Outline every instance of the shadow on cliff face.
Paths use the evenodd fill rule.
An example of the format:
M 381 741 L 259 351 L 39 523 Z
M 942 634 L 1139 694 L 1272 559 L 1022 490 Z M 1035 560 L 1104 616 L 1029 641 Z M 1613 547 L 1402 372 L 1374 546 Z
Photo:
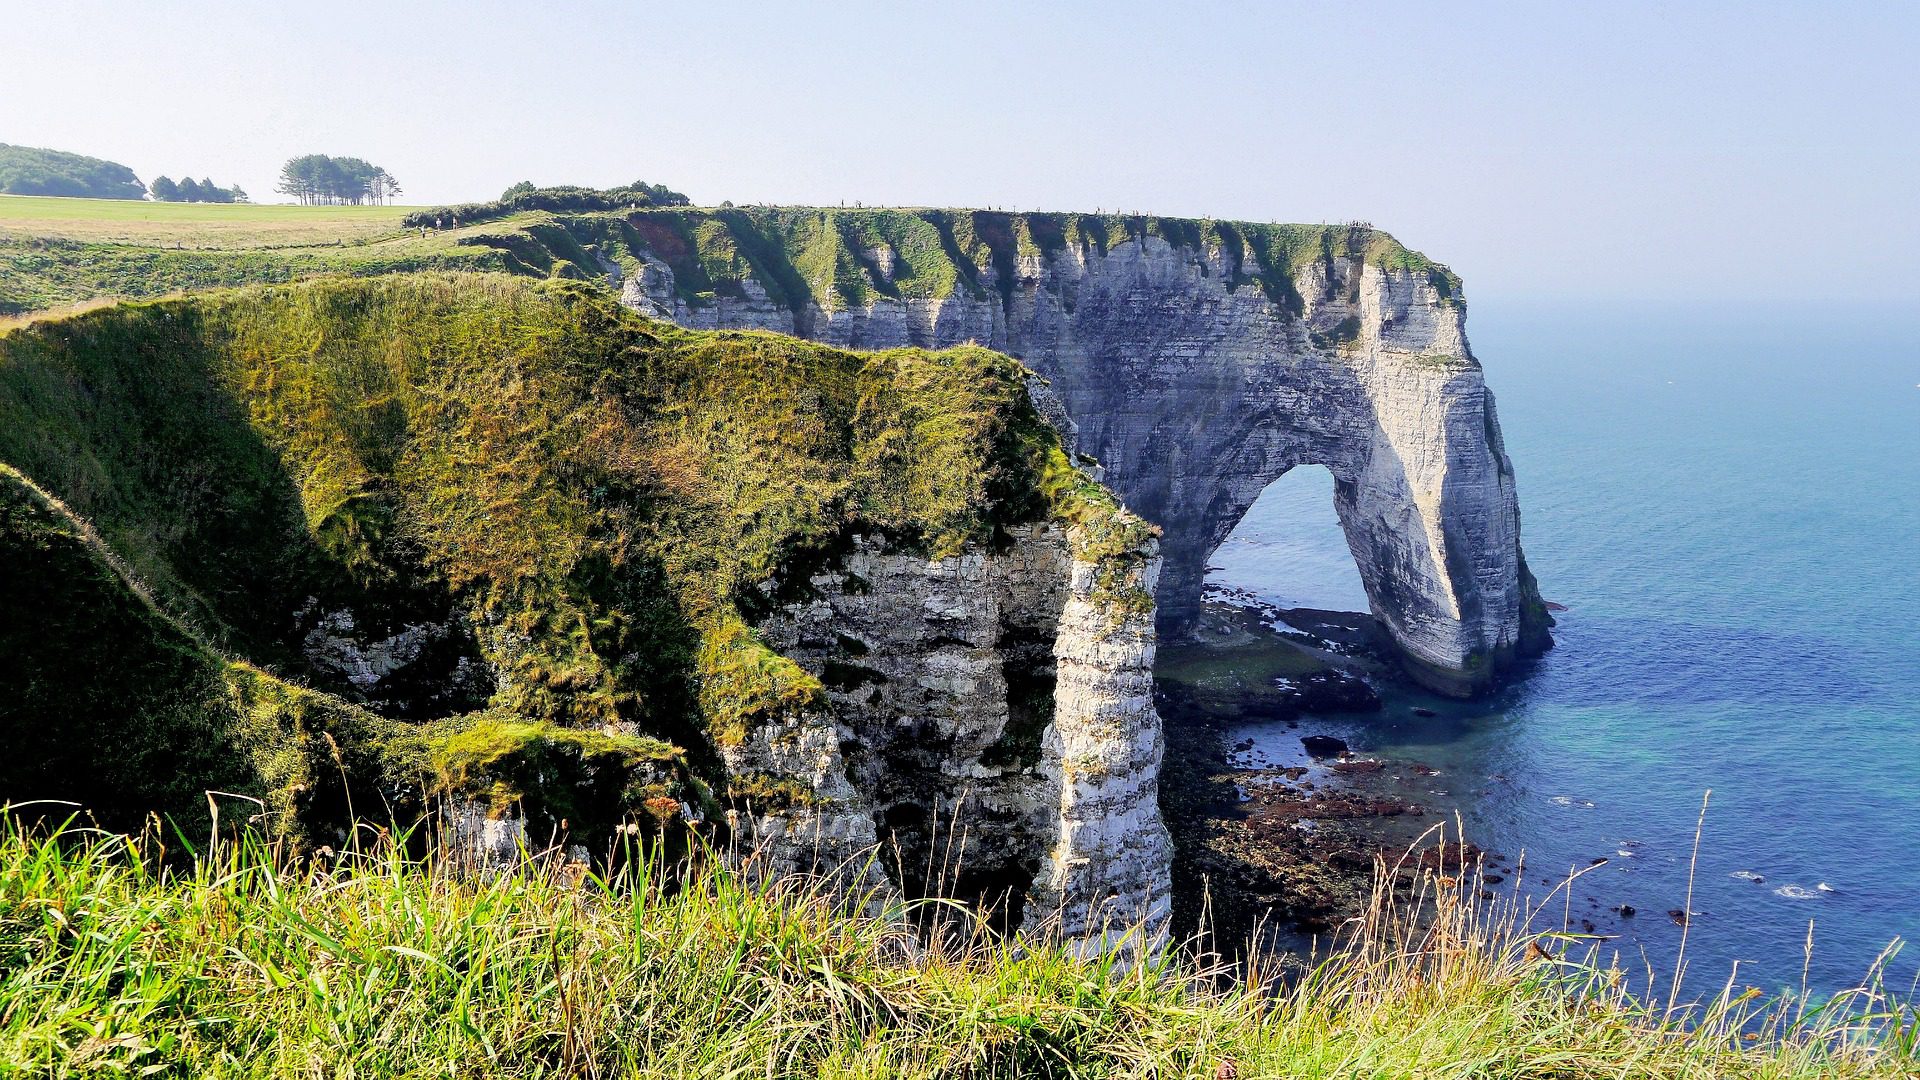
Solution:
M 370 594 L 327 551 L 325 534 L 308 531 L 298 488 L 279 454 L 265 443 L 217 375 L 218 359 L 195 309 L 180 305 L 169 311 L 120 307 L 10 335 L 0 374 L 0 456 L 60 497 L 82 525 L 13 505 L 6 564 L 11 583 L 4 592 L 6 729 L 10 763 L 0 797 L 65 799 L 86 806 L 110 827 L 135 828 L 150 811 L 173 817 L 193 833 L 208 815 L 207 789 L 261 793 L 275 782 L 263 774 L 257 749 L 280 736 L 235 702 L 234 677 L 217 651 L 308 677 L 296 628 L 300 607 L 314 596 L 365 598 L 374 618 L 446 617 L 445 601 L 394 587 Z
M 419 569 L 417 555 L 394 537 L 395 501 L 377 477 L 389 469 L 405 423 L 378 401 L 360 410 L 337 404 L 343 439 L 338 452 L 359 460 L 369 482 L 321 503 L 310 524 L 299 482 L 281 452 L 267 443 L 227 380 L 235 376 L 194 306 L 174 305 L 163 312 L 145 307 L 92 312 L 83 323 L 54 324 L 8 340 L 11 362 L 0 369 L 0 458 L 34 478 L 90 524 L 167 613 L 220 650 L 395 716 L 421 720 L 476 708 L 491 690 L 489 672 L 447 586 Z
M 174 818 L 189 835 L 204 836 L 209 789 L 263 797 L 330 831 L 345 823 L 357 794 L 362 811 L 402 812 L 395 776 L 418 782 L 434 765 L 424 748 L 408 748 L 421 723 L 468 715 L 494 702 L 498 658 L 512 654 L 513 627 L 471 606 L 399 526 L 407 512 L 391 478 L 406 444 L 407 420 L 380 386 L 347 380 L 327 400 L 304 403 L 335 426 L 326 445 L 331 475 L 358 478 L 336 489 L 314 481 L 316 469 L 263 437 L 277 407 L 237 364 L 231 345 L 192 302 L 112 308 L 8 334 L 0 370 L 0 461 L 17 466 L 65 504 L 45 511 L 23 481 L 8 496 L 1 595 L 0 736 L 11 749 L 0 772 L 0 800 L 61 799 L 89 808 L 108 827 L 137 829 L 150 812 Z M 613 707 L 646 714 L 709 770 L 717 759 L 697 724 L 691 673 L 695 636 L 657 560 L 586 557 L 555 587 L 580 616 L 575 645 L 601 662 L 618 688 Z M 565 673 L 536 667 L 517 672 L 516 702 L 564 698 L 580 690 Z M 505 649 L 482 649 L 483 630 L 507 641 Z
M 0 465 L 0 562 L 7 583 L 0 595 L 0 698 L 0 802 L 64 801 L 68 806 L 44 804 L 31 808 L 55 819 L 82 808 L 109 828 L 136 829 L 150 810 L 177 817 L 198 837 L 205 837 L 206 790 L 257 790 L 262 782 L 231 708 L 223 663 L 128 585 L 77 524 L 12 471 Z
M 890 879 L 908 899 L 940 897 L 964 901 L 998 933 L 1013 933 L 1022 925 L 1027 897 L 1052 841 L 1046 830 L 1046 811 L 1057 804 L 1057 790 L 1046 792 L 1048 781 L 1036 771 L 1043 757 L 1043 739 L 1053 719 L 1056 681 L 1054 626 L 1020 623 L 1003 617 L 994 647 L 1006 684 L 1007 722 L 996 740 L 977 753 L 978 767 L 956 775 L 955 767 L 977 754 L 933 719 L 909 719 L 859 708 L 842 709 L 839 719 L 852 725 L 856 739 L 847 749 L 849 776 L 871 799 L 876 832 L 886 846 L 881 860 Z M 930 924 L 947 921 L 951 915 L 935 906 L 916 910 Z

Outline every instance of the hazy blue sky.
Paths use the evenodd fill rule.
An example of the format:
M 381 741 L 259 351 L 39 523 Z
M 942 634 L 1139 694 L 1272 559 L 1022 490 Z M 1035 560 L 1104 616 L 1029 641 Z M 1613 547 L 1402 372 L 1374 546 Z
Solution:
M 1368 219 L 1463 272 L 1471 297 L 1913 302 L 1920 282 L 1920 4 L 1636 4 L 921 3 L 381 2 L 0 0 L 0 141 L 59 147 L 121 160 L 143 175 L 209 175 L 268 199 L 282 160 L 312 151 L 367 157 L 400 177 L 408 203 L 489 198 L 517 179 L 609 185 L 641 177 L 686 191 L 698 201 L 901 204 L 1128 210 L 1294 221 Z

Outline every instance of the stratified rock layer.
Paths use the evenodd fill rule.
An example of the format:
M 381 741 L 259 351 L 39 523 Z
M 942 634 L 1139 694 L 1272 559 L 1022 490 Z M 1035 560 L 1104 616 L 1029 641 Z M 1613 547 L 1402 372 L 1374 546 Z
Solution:
M 828 689 L 828 707 L 758 731 L 726 755 L 733 775 L 800 780 L 799 799 L 771 793 L 772 805 L 749 823 L 766 862 L 781 869 L 836 871 L 867 887 L 978 900 L 1004 926 L 1040 926 L 1099 945 L 1110 932 L 1160 933 L 1167 921 L 1171 849 L 1156 800 L 1163 739 L 1150 692 L 1154 642 L 1152 608 L 1119 603 L 1129 590 L 1150 591 L 1159 564 L 1154 540 L 1105 564 L 1079 556 L 1079 538 L 1053 524 L 1011 529 L 1007 549 L 929 560 L 862 537 L 839 565 L 812 578 L 809 600 L 784 607 L 759 628 L 768 643 L 818 676 Z M 884 840 L 885 869 L 864 862 Z
M 914 297 L 891 279 L 901 253 L 879 241 L 848 256 L 873 287 L 858 305 L 844 301 L 845 287 L 809 281 L 811 300 L 782 306 L 752 274 L 692 300 L 667 259 L 640 249 L 641 268 L 624 279 L 627 305 L 696 328 L 757 327 L 858 348 L 979 342 L 1018 357 L 1048 378 L 1077 428 L 1078 450 L 1099 463 L 1131 508 L 1165 529 L 1159 629 L 1181 637 L 1195 621 L 1207 560 L 1267 485 L 1299 464 L 1325 464 L 1336 479 L 1336 507 L 1373 609 L 1417 679 L 1440 691 L 1466 695 L 1488 688 L 1516 658 L 1548 647 L 1548 621 L 1522 557 L 1513 470 L 1503 447 L 1492 396 L 1468 345 L 1456 279 L 1368 230 L 1323 234 L 1321 255 L 1263 267 L 1252 245 L 1225 241 L 1264 227 L 1192 224 L 1106 242 L 980 245 L 969 264 L 952 244 L 957 213 L 927 211 L 920 217 L 940 225 L 962 273 L 948 295 Z M 975 215 L 971 227 L 1039 237 L 1046 216 Z M 821 212 L 822 228 L 857 231 L 859 212 Z

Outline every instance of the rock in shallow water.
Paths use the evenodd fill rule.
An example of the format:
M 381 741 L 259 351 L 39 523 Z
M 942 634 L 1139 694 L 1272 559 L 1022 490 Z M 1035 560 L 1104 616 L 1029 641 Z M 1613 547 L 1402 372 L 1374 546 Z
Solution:
M 1302 737 L 1301 742 L 1310 756 L 1317 758 L 1334 757 L 1349 752 L 1349 746 L 1344 740 L 1330 735 L 1317 734 Z
M 1366 681 L 1354 675 L 1333 668 L 1297 677 L 1292 683 L 1293 695 L 1301 712 L 1313 713 L 1355 713 L 1378 712 L 1383 708 L 1380 698 Z

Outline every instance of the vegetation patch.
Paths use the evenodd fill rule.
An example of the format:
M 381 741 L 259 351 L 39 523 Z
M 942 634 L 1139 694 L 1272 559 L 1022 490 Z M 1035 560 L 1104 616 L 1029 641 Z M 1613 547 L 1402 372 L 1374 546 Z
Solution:
M 428 726 L 418 737 L 433 768 L 436 794 L 484 799 L 490 816 L 516 815 L 527 819 L 532 835 L 541 836 L 560 831 L 593 850 L 613 839 L 612 825 L 628 822 L 669 823 L 673 813 L 662 814 L 661 799 L 674 802 L 676 810 L 687 791 L 677 778 L 682 755 L 678 748 L 653 737 L 561 727 L 550 722 L 524 720 L 498 713 L 486 713 Z
M 596 189 L 574 186 L 536 187 L 529 183 L 513 185 L 497 200 L 418 210 L 407 214 L 402 223 L 409 228 L 446 228 L 498 219 L 530 211 L 565 213 L 634 209 L 639 207 L 688 205 L 687 196 L 658 185 L 637 181 L 629 186 L 609 189 Z
M 1358 339 L 1361 329 L 1360 318 L 1356 315 L 1350 315 L 1323 331 L 1317 330 L 1309 332 L 1309 338 L 1316 347 L 1327 349 L 1336 349 L 1352 343 Z
M 1089 516 L 1075 533 L 1075 558 L 1096 566 L 1092 598 L 1106 613 L 1111 623 L 1117 625 L 1128 618 L 1152 614 L 1154 607 L 1154 594 L 1144 585 L 1142 572 L 1160 532 L 1159 527 L 1128 513 Z
M 404 209 L 395 207 L 185 203 L 40 197 L 0 196 L 0 238 L 119 244 L 149 247 L 228 250 L 353 245 L 399 237 Z
M 1343 936 L 1314 966 L 1262 981 L 1230 979 L 1174 951 L 1098 958 L 1034 931 L 1013 944 L 935 903 L 914 913 L 947 920 L 929 945 L 909 919 L 849 915 L 874 896 L 835 901 L 812 884 L 710 870 L 681 877 L 643 858 L 610 875 L 576 879 L 538 862 L 476 880 L 396 845 L 353 849 L 335 861 L 289 862 L 264 846 L 222 846 L 181 874 L 154 870 L 152 842 L 89 833 L 29 834 L 10 816 L 0 830 L 0 1071 L 15 1075 L 396 1076 L 505 1076 L 1135 1077 L 1422 1076 L 1669 1078 L 1900 1078 L 1920 1064 L 1912 1013 L 1876 989 L 1818 1008 L 1737 988 L 1676 1009 L 1635 999 L 1628 972 L 1598 963 L 1574 936 L 1520 933 L 1519 922 L 1459 901 L 1479 882 L 1424 870 L 1421 902 L 1381 896 L 1373 918 Z
M 607 263 L 633 274 L 648 255 L 673 268 L 679 298 L 696 307 L 743 295 L 748 277 L 759 283 L 775 306 L 801 314 L 812 304 L 830 312 L 868 306 L 882 299 L 935 300 L 961 294 L 1012 299 L 1022 260 L 1049 259 L 1068 248 L 1103 253 L 1117 245 L 1156 237 L 1198 256 L 1217 249 L 1227 257 L 1229 289 L 1256 283 L 1276 306 L 1295 318 L 1305 311 L 1293 278 L 1311 264 L 1354 260 L 1423 276 L 1443 305 L 1462 303 L 1458 277 L 1367 225 L 1279 225 L 1148 216 L 878 208 L 688 207 L 683 196 L 644 185 L 608 191 L 516 185 L 501 201 L 422 211 L 349 207 L 198 207 L 127 204 L 119 218 L 29 204 L 83 200 L 0 200 L 0 241 L 123 243 L 131 248 L 83 254 L 90 263 L 133 263 L 127 272 L 80 271 L 16 260 L 11 277 L 0 277 L 0 314 L 37 310 L 104 296 L 152 296 L 179 289 L 293 279 L 331 271 L 367 275 L 426 269 L 490 269 L 531 276 L 598 280 Z M 199 262 L 150 267 L 174 243 L 200 249 Z M 242 247 L 274 251 L 244 268 L 210 254 Z
M 746 813 L 762 814 L 812 806 L 816 796 L 807 785 L 791 777 L 777 777 L 755 772 L 729 776 L 725 789 L 726 801 L 734 808 Z
M 11 797 L 61 800 L 87 808 L 105 825 L 133 829 L 153 811 L 168 815 L 185 834 L 204 838 L 210 815 L 209 789 L 246 799 L 230 811 L 228 820 L 258 820 L 272 831 L 292 831 L 299 815 L 316 806 L 336 806 L 343 797 L 332 779 L 350 772 L 364 796 L 376 800 L 408 780 L 385 759 L 385 741 L 403 726 L 227 659 L 164 611 L 86 523 L 15 470 L 0 464 L 0 566 L 9 585 L 0 604 L 0 715 L 0 788 Z M 356 747 L 351 762 L 340 756 L 340 744 Z

